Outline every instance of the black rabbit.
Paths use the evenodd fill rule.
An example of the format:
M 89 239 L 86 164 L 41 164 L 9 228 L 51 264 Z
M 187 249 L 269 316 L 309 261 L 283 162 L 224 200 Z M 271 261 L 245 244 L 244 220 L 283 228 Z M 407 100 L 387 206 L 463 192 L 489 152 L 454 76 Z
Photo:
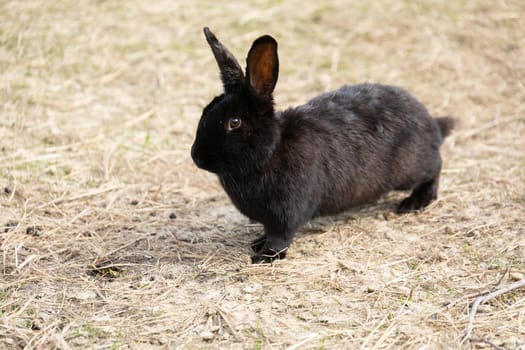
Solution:
M 203 111 L 191 152 L 193 160 L 198 167 L 217 174 L 221 184 L 237 208 L 247 217 L 264 225 L 264 235 L 253 242 L 252 263 L 268 262 L 284 257 L 296 231 L 309 220 L 317 216 L 339 213 L 351 207 L 371 201 L 392 190 L 412 190 L 411 195 L 399 204 L 398 213 L 420 210 L 436 199 L 441 167 L 440 146 L 453 127 L 454 120 L 448 117 L 432 119 L 424 106 L 402 88 L 376 84 L 363 84 L 344 86 L 337 90 L 319 95 L 304 105 L 275 113 L 272 94 L 278 77 L 279 66 L 276 40 L 266 35 L 255 40 L 247 56 L 246 77 L 235 58 L 206 26 L 204 33 L 219 66 L 225 93 L 214 99 Z

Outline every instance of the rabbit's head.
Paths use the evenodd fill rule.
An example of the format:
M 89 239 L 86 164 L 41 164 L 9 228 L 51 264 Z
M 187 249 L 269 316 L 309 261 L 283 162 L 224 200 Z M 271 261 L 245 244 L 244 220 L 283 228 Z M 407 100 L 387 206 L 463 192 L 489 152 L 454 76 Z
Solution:
M 263 167 L 271 155 L 279 138 L 280 132 L 279 122 L 274 113 L 273 98 L 272 93 L 278 78 L 278 69 L 277 42 L 270 36 L 266 35 L 255 40 L 247 56 L 246 74 L 244 74 L 238 62 L 228 49 L 219 42 L 213 33 L 206 27 L 204 33 L 218 64 L 224 89 L 224 93 L 214 99 L 204 109 L 198 127 L 195 140 L 191 152 L 192 157 L 196 165 L 203 169 L 219 174 L 247 174 L 255 169 Z

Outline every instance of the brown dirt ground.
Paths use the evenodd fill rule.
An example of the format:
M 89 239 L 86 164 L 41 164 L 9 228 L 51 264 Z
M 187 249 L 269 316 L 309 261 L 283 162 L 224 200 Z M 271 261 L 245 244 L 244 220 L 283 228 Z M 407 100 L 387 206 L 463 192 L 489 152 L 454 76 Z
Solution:
M 515 289 L 481 305 L 474 319 L 471 342 L 462 342 L 471 304 L 477 295 L 525 278 L 525 3 L 521 1 L 296 1 L 127 1 L 26 1 L 0 1 L 0 338 L 0 348 L 187 349 L 216 348 L 247 349 L 421 349 L 486 348 L 525 349 L 525 290 Z M 262 229 L 237 213 L 212 175 L 196 169 L 188 155 L 201 110 L 221 89 L 216 65 L 201 32 L 208 24 L 242 61 L 254 37 L 269 32 L 280 41 L 281 76 L 276 91 L 277 107 L 284 108 L 344 84 L 371 81 L 403 86 L 425 103 L 433 115 L 454 115 L 461 123 L 442 148 L 444 163 L 439 200 L 420 214 L 396 216 L 391 211 L 404 194 L 395 193 L 372 205 L 337 216 L 316 220 L 300 231 L 286 260 L 267 266 L 250 266 L 248 244 Z

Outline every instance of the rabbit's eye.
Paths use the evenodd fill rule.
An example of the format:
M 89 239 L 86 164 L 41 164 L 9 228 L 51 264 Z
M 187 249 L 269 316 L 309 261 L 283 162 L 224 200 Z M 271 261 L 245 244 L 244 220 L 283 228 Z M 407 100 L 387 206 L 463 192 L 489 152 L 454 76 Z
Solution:
M 240 127 L 242 123 L 241 119 L 237 117 L 231 117 L 228 122 L 228 131 L 230 131 L 236 129 Z

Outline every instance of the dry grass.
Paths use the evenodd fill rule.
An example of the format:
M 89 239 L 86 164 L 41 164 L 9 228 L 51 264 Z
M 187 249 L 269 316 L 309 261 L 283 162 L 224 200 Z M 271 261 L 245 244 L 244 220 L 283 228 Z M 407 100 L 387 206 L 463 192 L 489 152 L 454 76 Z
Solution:
M 462 342 L 471 302 L 482 293 L 525 277 L 525 3 L 521 1 L 351 1 L 307 2 L 295 0 L 217 3 L 209 1 L 27 1 L 0 2 L 0 235 L 2 251 L 0 262 L 0 348 L 79 348 L 112 349 L 128 348 L 349 349 L 525 348 L 525 290 L 516 289 L 480 305 L 473 324 L 472 342 Z M 462 123 L 443 146 L 444 166 L 440 199 L 421 214 L 397 216 L 390 212 L 402 195 L 396 193 L 369 207 L 313 222 L 301 230 L 286 260 L 267 266 L 250 266 L 248 242 L 262 230 L 235 211 L 214 177 L 194 167 L 188 154 L 201 109 L 221 89 L 217 69 L 200 29 L 208 24 L 241 60 L 255 37 L 270 32 L 280 41 L 281 74 L 276 93 L 278 107 L 301 103 L 316 94 L 349 82 L 376 81 L 404 86 L 422 100 L 435 115 L 455 115 Z

